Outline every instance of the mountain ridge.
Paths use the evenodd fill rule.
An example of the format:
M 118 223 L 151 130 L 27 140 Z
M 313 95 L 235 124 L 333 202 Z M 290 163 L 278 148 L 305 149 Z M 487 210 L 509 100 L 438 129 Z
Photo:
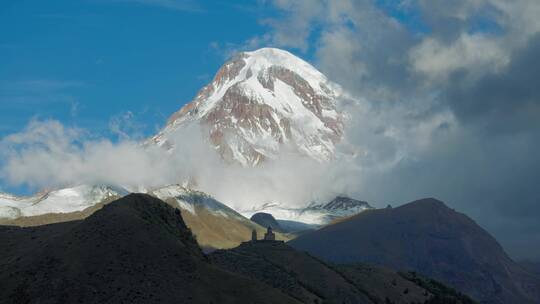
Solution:
M 0 225 L 0 303 L 181 303 L 307 303 L 391 303 L 402 304 L 416 302 L 435 304 L 448 303 L 465 304 L 472 303 L 464 297 L 443 290 L 444 303 L 436 299 L 439 294 L 393 271 L 367 265 L 332 266 L 280 242 L 265 241 L 247 242 L 233 249 L 216 251 L 208 256 L 204 254 L 192 233 L 183 220 L 183 216 L 189 212 L 175 208 L 155 197 L 147 194 L 130 194 L 105 206 L 84 220 L 24 228 Z
M 147 303 L 151 302 L 172 303 L 236 303 L 243 301 L 262 303 L 298 303 L 294 299 L 257 281 L 223 270 L 209 263 L 190 231 L 182 220 L 181 213 L 158 199 L 145 194 L 131 194 L 105 206 L 84 220 L 29 228 L 21 228 L 0 226 L 0 279 L 1 283 L 0 302 L 31 303 Z
M 33 195 L 21 197 L 4 193 L 0 194 L 0 222 L 12 221 L 16 222 L 19 218 L 26 218 L 44 216 L 52 214 L 64 214 L 82 212 L 97 205 L 108 202 L 127 194 L 127 190 L 117 187 L 102 185 L 88 185 L 84 184 L 71 187 L 63 188 L 47 191 L 43 191 Z
M 361 262 L 371 263 L 405 271 L 415 271 L 443 282 L 485 303 L 538 303 L 540 299 L 540 282 L 511 259 L 504 251 L 502 247 L 493 237 L 466 215 L 450 209 L 441 201 L 432 198 L 419 200 L 394 208 L 368 210 L 339 222 L 302 235 L 288 243 L 299 250 L 305 250 L 318 257 L 332 262 L 347 263 Z
M 336 220 L 345 218 L 362 212 L 367 210 L 374 209 L 369 203 L 344 196 L 337 196 L 329 202 L 313 202 L 302 208 L 289 208 L 278 203 L 265 203 L 247 210 L 240 211 L 245 217 L 250 217 L 257 213 L 269 213 L 278 221 L 283 220 L 288 221 L 299 222 L 310 225 L 321 226 L 329 224 Z

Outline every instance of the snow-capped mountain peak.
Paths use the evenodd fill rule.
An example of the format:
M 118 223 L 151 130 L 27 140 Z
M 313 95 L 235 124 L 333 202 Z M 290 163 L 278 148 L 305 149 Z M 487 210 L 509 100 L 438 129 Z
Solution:
M 222 66 L 216 74 L 213 81 L 200 90 L 194 100 L 172 115 L 166 127 L 152 139 L 156 144 L 174 149 L 175 144 L 174 131 L 191 124 L 199 124 L 207 131 L 208 139 L 224 160 L 245 165 L 256 165 L 268 158 L 276 158 L 283 146 L 287 146 L 303 155 L 322 161 L 332 159 L 335 145 L 341 138 L 343 133 L 343 115 L 336 110 L 336 102 L 341 93 L 341 89 L 308 63 L 286 51 L 273 48 L 264 48 L 251 52 L 244 52 L 237 55 Z

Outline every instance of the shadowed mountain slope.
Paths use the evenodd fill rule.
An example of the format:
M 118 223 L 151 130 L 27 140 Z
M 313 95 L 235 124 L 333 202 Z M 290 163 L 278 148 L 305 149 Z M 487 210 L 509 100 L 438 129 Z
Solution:
M 283 230 L 280 225 L 276 220 L 271 214 L 267 213 L 259 212 L 261 213 L 255 213 L 255 214 L 251 216 L 250 220 L 258 224 L 263 227 L 270 227 L 275 231 L 279 231 L 279 232 L 283 231 Z
M 170 185 L 151 191 L 150 194 L 159 198 L 171 206 L 182 210 L 182 217 L 188 227 L 192 230 L 196 237 L 199 245 L 206 249 L 210 249 L 214 248 L 221 249 L 236 247 L 242 242 L 250 239 L 253 230 L 257 231 L 258 235 L 263 235 L 267 229 L 252 221 L 210 196 L 202 192 L 187 189 L 178 185 Z M 289 236 L 277 232 L 276 238 L 280 240 L 290 240 Z
M 209 257 L 215 264 L 240 274 L 246 275 L 275 287 L 304 303 L 447 303 L 466 304 L 474 302 L 466 298 L 449 292 L 450 289 L 438 290 L 434 293 L 392 270 L 363 264 L 347 265 L 334 265 L 328 264 L 303 252 L 298 251 L 283 243 L 275 242 L 248 242 L 234 249 L 214 251 Z
M 210 264 L 181 218 L 180 213 L 158 199 L 148 195 L 132 194 L 103 207 L 85 220 L 29 228 L 9 227 L 0 227 L 0 302 L 5 303 L 222 303 L 295 303 L 295 300 L 277 290 L 249 278 L 228 272 Z
M 440 201 L 433 199 L 423 199 L 395 208 L 368 210 L 343 221 L 303 235 L 288 243 L 292 246 L 308 252 L 325 260 L 342 263 L 364 262 L 387 266 L 399 270 L 413 270 L 443 282 L 485 303 L 540 303 L 539 281 L 510 259 L 495 239 L 468 217 L 447 207 Z
M 182 212 L 182 216 L 185 223 L 196 236 L 198 244 L 208 250 L 215 248 L 219 249 L 236 247 L 242 242 L 251 238 L 251 234 L 254 229 L 261 235 L 267 230 L 261 226 L 245 217 L 212 197 L 202 192 L 193 190 L 177 185 L 170 185 L 151 190 L 149 194 L 162 200 L 174 208 L 179 208 Z M 58 223 L 84 219 L 91 215 L 105 205 L 119 198 L 126 193 L 120 191 L 112 192 L 103 198 L 90 196 L 81 198 L 77 197 L 66 197 L 62 201 L 54 200 L 44 201 L 50 206 L 57 206 L 61 203 L 69 208 L 40 208 L 40 210 L 45 209 L 45 213 L 26 214 L 13 218 L 2 217 L 2 206 L 2 200 L 0 196 L 0 225 L 27 227 Z M 20 205 L 27 205 L 34 209 L 44 202 L 36 203 L 29 198 L 26 203 L 22 197 Z M 73 192 L 78 189 L 95 188 L 99 190 L 106 187 L 79 187 L 72 189 L 64 189 L 54 192 Z M 291 236 L 277 233 L 277 238 L 281 240 L 289 240 Z M 78 200 L 80 204 L 72 204 Z
M 119 198 L 127 194 L 125 189 L 103 185 L 95 185 L 83 184 L 81 185 L 38 193 L 32 196 L 24 197 L 11 195 L 4 193 L 0 193 L 0 225 L 8 225 L 28 227 L 83 219 L 102 207 L 102 206 Z

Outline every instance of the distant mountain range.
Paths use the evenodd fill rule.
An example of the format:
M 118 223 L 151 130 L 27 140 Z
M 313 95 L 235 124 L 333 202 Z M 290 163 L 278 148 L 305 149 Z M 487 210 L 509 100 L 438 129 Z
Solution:
M 332 263 L 370 263 L 402 271 L 414 271 L 441 281 L 485 303 L 536 303 L 540 297 L 540 279 L 531 266 L 525 267 L 512 261 L 492 237 L 469 218 L 446 207 L 442 202 L 432 199 L 416 201 L 396 208 L 374 209 L 365 202 L 343 197 L 339 197 L 327 203 L 313 203 L 305 209 L 283 209 L 275 205 L 265 206 L 265 210 L 270 210 L 279 216 L 287 215 L 289 220 L 276 220 L 271 213 L 249 219 L 204 193 L 188 189 L 177 184 L 148 191 L 150 195 L 163 200 L 170 206 L 179 209 L 185 222 L 197 238 L 198 244 L 206 250 L 211 251 L 217 248 L 232 248 L 251 238 L 251 232 L 255 229 L 262 236 L 268 226 L 277 225 L 278 240 L 286 240 L 297 237 L 288 243 L 292 246 Z M 20 226 L 34 226 L 85 219 L 124 194 L 124 190 L 103 186 L 98 187 L 80 186 L 73 188 L 55 191 L 32 197 L 21 198 L 5 195 L 0 196 L 11 210 L 19 210 L 15 218 L 12 212 L 4 212 L 0 224 Z M 311 224 L 300 221 L 309 219 Z M 52 206 L 55 201 L 63 203 Z
M 240 303 L 300 303 L 294 299 L 278 290 L 258 281 L 222 269 L 210 263 L 197 244 L 195 239 L 182 220 L 181 213 L 158 199 L 148 195 L 131 194 L 102 208 L 84 220 L 27 228 L 0 226 L 0 283 L 0 302 L 5 303 Z
M 540 280 L 508 257 L 497 241 L 468 217 L 447 207 L 440 201 L 433 199 L 423 199 L 406 204 L 397 208 L 369 210 L 334 224 L 326 226 L 318 230 L 304 234 L 288 243 L 292 246 L 330 262 L 341 263 L 370 263 L 404 271 L 415 271 L 446 283 L 484 303 L 540 303 Z
M 129 193 L 126 189 L 104 186 L 82 185 L 48 192 L 30 197 L 18 197 L 10 195 L 0 195 L 0 225 L 33 226 L 84 219 L 101 208 L 108 203 Z M 261 236 L 265 231 L 266 225 L 262 226 L 251 220 L 210 196 L 202 192 L 189 189 L 179 185 L 170 185 L 159 188 L 148 190 L 148 194 L 158 197 L 174 207 L 182 210 L 184 219 L 187 224 L 194 232 L 200 245 L 209 250 L 213 248 L 231 248 L 250 238 L 254 228 Z M 278 238 L 287 240 L 294 236 L 286 233 L 314 229 L 337 218 L 355 214 L 369 207 L 368 203 L 339 197 L 329 203 L 325 204 L 313 204 L 304 210 L 297 209 L 300 215 L 293 221 L 279 220 L 285 229 L 278 231 Z M 305 223 L 301 221 L 306 218 L 318 219 L 317 224 Z
M 5 303 L 269 303 L 440 303 L 475 303 L 469 298 L 426 278 L 411 274 L 399 274 L 391 270 L 365 265 L 340 266 L 327 264 L 280 242 L 249 242 L 231 250 L 217 251 L 207 256 L 202 252 L 190 230 L 183 221 L 183 216 L 189 212 L 174 208 L 153 196 L 142 194 L 131 194 L 105 206 L 84 220 L 25 228 L 0 225 L 0 302 Z
M 128 191 L 117 187 L 105 186 L 80 185 L 72 187 L 49 191 L 45 191 L 32 196 L 23 197 L 0 193 L 0 224 L 7 224 L 23 226 L 33 226 L 66 221 L 80 219 L 86 217 L 107 203 L 128 194 Z
M 357 214 L 363 211 L 373 209 L 373 207 L 366 202 L 342 196 L 339 196 L 329 202 L 322 203 L 318 202 L 312 203 L 303 208 L 292 208 L 276 203 L 268 203 L 247 210 L 239 211 L 248 218 L 257 213 L 266 213 L 271 214 L 277 220 L 297 222 L 307 224 L 313 227 L 318 227 L 326 225 L 336 220 Z
M 197 238 L 198 243 L 204 248 L 210 250 L 214 248 L 231 248 L 237 246 L 244 241 L 250 239 L 253 230 L 256 230 L 260 236 L 266 231 L 266 227 L 263 227 L 243 216 L 205 193 L 188 189 L 178 185 L 172 185 L 150 191 L 150 194 L 163 200 L 173 207 L 178 208 L 182 211 L 182 216 L 188 227 L 193 231 Z M 290 237 L 278 233 L 278 237 L 287 241 Z

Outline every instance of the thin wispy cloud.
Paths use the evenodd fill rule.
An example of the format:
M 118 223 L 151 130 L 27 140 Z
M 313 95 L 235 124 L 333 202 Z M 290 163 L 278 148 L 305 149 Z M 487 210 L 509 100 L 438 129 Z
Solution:
M 203 7 L 199 3 L 195 1 L 183 0 L 114 0 L 118 2 L 132 3 L 141 5 L 161 7 L 162 8 L 181 11 L 194 12 L 200 12 L 204 11 Z
M 0 108 L 7 107 L 19 107 L 50 104 L 64 103 L 72 107 L 76 99 L 73 95 L 69 93 L 69 90 L 83 87 L 87 84 L 81 81 L 67 80 L 41 79 L 31 79 L 26 80 L 7 82 L 0 82 Z
M 253 204 L 269 202 L 280 202 L 290 206 L 305 204 L 316 198 L 330 199 L 336 193 L 342 193 L 342 188 L 355 179 L 346 179 L 341 173 L 343 167 L 338 165 L 322 164 L 313 160 L 292 154 L 281 155 L 278 159 L 269 161 L 262 166 L 246 168 L 224 164 L 205 137 L 206 132 L 199 126 L 193 125 L 176 131 L 173 137 L 177 150 L 173 153 L 154 145 L 141 145 L 141 141 L 133 140 L 132 129 L 138 127 L 128 124 L 135 116 L 129 112 L 111 121 L 112 132 L 121 133 L 117 142 L 99 136 L 86 129 L 67 126 L 56 120 L 32 120 L 23 131 L 11 134 L 0 139 L 0 180 L 9 185 L 24 185 L 37 190 L 45 188 L 59 188 L 76 184 L 107 184 L 121 186 L 134 191 L 142 188 L 149 189 L 163 185 L 193 180 L 197 180 L 197 188 L 238 209 L 249 209 Z
M 39 91 L 41 92 L 46 91 L 56 91 L 64 89 L 76 87 L 80 87 L 85 85 L 85 83 L 81 81 L 67 80 L 43 79 L 31 79 L 27 80 L 0 83 L 0 91 L 30 91 L 34 92 Z

